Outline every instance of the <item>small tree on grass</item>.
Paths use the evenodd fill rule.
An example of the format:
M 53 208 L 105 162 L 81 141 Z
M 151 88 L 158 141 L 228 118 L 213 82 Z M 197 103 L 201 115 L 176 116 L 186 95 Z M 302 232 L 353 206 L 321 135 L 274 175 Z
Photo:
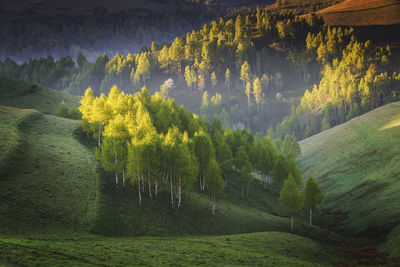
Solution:
M 307 180 L 306 182 L 305 189 L 305 194 L 304 199 L 305 197 L 305 202 L 304 204 L 305 208 L 309 209 L 310 213 L 310 224 L 312 227 L 312 212 L 313 208 L 322 203 L 323 199 L 323 194 L 318 184 L 313 177 L 310 176 Z
M 304 202 L 304 198 L 302 194 L 298 191 L 298 186 L 295 180 L 291 174 L 289 174 L 288 178 L 285 180 L 284 185 L 281 192 L 279 200 L 281 205 L 282 205 L 284 212 L 291 217 L 291 231 L 293 231 L 293 218 L 299 211 L 303 206 Z
M 215 159 L 211 159 L 208 165 L 207 172 L 205 178 L 207 189 L 212 201 L 212 215 L 214 215 L 215 209 L 216 197 L 223 195 L 224 190 L 225 186 L 224 181 L 222 177 L 222 172 L 218 165 L 217 161 Z

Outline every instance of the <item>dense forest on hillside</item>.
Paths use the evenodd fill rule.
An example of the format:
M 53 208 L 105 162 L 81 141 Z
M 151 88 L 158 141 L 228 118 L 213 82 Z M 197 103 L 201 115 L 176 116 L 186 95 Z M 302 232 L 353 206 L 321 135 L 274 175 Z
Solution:
M 329 27 L 313 14 L 303 19 L 290 13 L 273 13 L 269 11 L 243 9 L 205 25 L 201 30 L 189 32 L 181 37 L 177 37 L 171 44 L 153 44 L 137 54 L 117 55 L 110 60 L 105 53 L 91 64 L 81 53 L 75 62 L 70 56 L 55 60 L 51 57 L 34 60 L 18 65 L 10 59 L 0 62 L 0 73 L 37 82 L 60 90 L 64 89 L 71 93 L 81 95 L 87 87 L 91 87 L 95 95 L 106 93 L 114 84 L 126 92 L 137 92 L 144 84 L 156 91 L 159 86 L 165 95 L 179 91 L 196 98 L 202 109 L 193 105 L 194 99 L 181 101 L 186 107 L 210 119 L 216 114 L 225 127 L 240 128 L 246 127 L 254 132 L 267 132 L 272 137 L 283 137 L 287 134 L 295 135 L 299 139 L 328 128 L 385 103 L 398 99 L 398 93 L 395 89 L 398 77 L 391 59 L 391 47 L 377 47 L 369 41 L 358 41 L 357 34 L 352 28 Z M 300 96 L 306 91 L 300 102 L 290 95 L 296 92 Z M 277 127 L 275 133 L 272 128 L 285 117 L 289 115 Z
M 97 156 L 105 170 L 115 172 L 115 185 L 119 187 L 119 175 L 122 175 L 122 188 L 125 188 L 126 179 L 138 188 L 139 206 L 142 201 L 142 194 L 147 193 L 153 202 L 160 190 L 166 190 L 170 192 L 172 209 L 179 210 L 182 204 L 183 194 L 188 198 L 195 184 L 199 184 L 199 190 L 208 192 L 212 201 L 212 214 L 214 214 L 216 199 L 224 195 L 224 188 L 234 171 L 242 189 L 240 198 L 244 198 L 244 189 L 249 195 L 249 185 L 254 181 L 253 172 L 259 175 L 264 188 L 271 185 L 278 191 L 282 188 L 284 180 L 290 175 L 296 182 L 296 188 L 302 184 L 301 174 L 295 159 L 302 153 L 293 136 L 286 136 L 283 143 L 277 140 L 272 144 L 268 137 L 254 136 L 245 129 L 233 131 L 231 127 L 224 130 L 221 123 L 215 115 L 211 124 L 202 118 L 191 113 L 182 106 L 177 106 L 172 98 L 165 99 L 160 91 L 151 96 L 144 86 L 140 92 L 133 95 L 126 95 L 114 85 L 107 96 L 103 94 L 99 97 L 95 97 L 92 90 L 88 88 L 81 101 L 82 127 L 90 135 L 98 141 Z

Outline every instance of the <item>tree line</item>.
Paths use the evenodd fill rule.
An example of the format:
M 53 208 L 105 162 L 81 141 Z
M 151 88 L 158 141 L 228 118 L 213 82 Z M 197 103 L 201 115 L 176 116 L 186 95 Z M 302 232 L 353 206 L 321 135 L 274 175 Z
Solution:
M 395 72 L 390 73 L 391 66 L 390 61 L 391 52 L 390 48 L 376 47 L 370 41 L 360 42 L 348 32 L 334 28 L 314 36 L 310 34 L 307 38 L 307 49 L 308 53 L 314 54 L 323 65 L 321 81 L 318 86 L 314 85 L 312 89 L 306 91 L 297 108 L 293 108 L 289 116 L 285 117 L 282 122 L 277 125 L 275 132 L 270 128 L 269 135 L 273 137 L 283 136 L 289 133 L 295 135 L 298 139 L 302 139 L 347 121 L 380 106 L 400 99 L 400 75 Z

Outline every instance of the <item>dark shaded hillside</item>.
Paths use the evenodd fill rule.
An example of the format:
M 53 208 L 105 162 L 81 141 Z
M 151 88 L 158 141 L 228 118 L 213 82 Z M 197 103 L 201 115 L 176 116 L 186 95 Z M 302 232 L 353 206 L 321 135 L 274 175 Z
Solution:
M 330 215 L 324 218 L 324 223 L 337 230 L 351 236 L 364 237 L 380 242 L 384 240 L 386 234 L 393 230 L 384 244 L 383 248 L 387 251 L 398 251 L 397 246 L 391 247 L 385 244 L 394 244 L 399 238 L 398 231 L 395 227 L 399 225 L 400 185 L 399 180 L 400 168 L 400 149 L 398 143 L 400 136 L 400 104 L 396 102 L 376 109 L 341 125 L 315 135 L 300 142 L 303 153 L 303 157 L 298 161 L 305 177 L 311 175 L 318 179 L 325 194 L 325 199 L 322 209 L 326 210 Z

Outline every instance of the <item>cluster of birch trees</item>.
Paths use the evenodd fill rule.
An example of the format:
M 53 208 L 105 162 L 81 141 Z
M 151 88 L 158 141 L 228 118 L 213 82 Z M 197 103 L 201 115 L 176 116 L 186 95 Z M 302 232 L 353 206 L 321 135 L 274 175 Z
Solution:
M 183 195 L 188 197 L 197 184 L 200 191 L 209 194 L 212 201 L 212 214 L 214 214 L 216 199 L 224 194 L 224 188 L 234 171 L 242 189 L 241 198 L 249 194 L 249 185 L 253 182 L 255 173 L 262 175 L 261 183 L 266 187 L 272 184 L 280 189 L 289 174 L 301 180 L 301 176 L 294 157 L 299 153 L 299 146 L 293 137 L 287 136 L 283 142 L 273 145 L 266 136 L 253 135 L 246 130 L 224 129 L 218 118 L 214 117 L 211 123 L 175 103 L 171 98 L 166 99 L 160 91 L 151 96 L 145 87 L 139 92 L 132 95 L 126 94 L 114 85 L 107 96 L 103 94 L 96 98 L 89 87 L 81 99 L 82 129 L 97 140 L 96 154 L 104 169 L 115 173 L 115 184 L 119 188 L 122 175 L 122 187 L 126 187 L 126 181 L 137 188 L 139 202 L 141 206 L 144 192 L 154 201 L 160 191 L 169 191 L 172 209 L 179 211 L 182 205 Z

